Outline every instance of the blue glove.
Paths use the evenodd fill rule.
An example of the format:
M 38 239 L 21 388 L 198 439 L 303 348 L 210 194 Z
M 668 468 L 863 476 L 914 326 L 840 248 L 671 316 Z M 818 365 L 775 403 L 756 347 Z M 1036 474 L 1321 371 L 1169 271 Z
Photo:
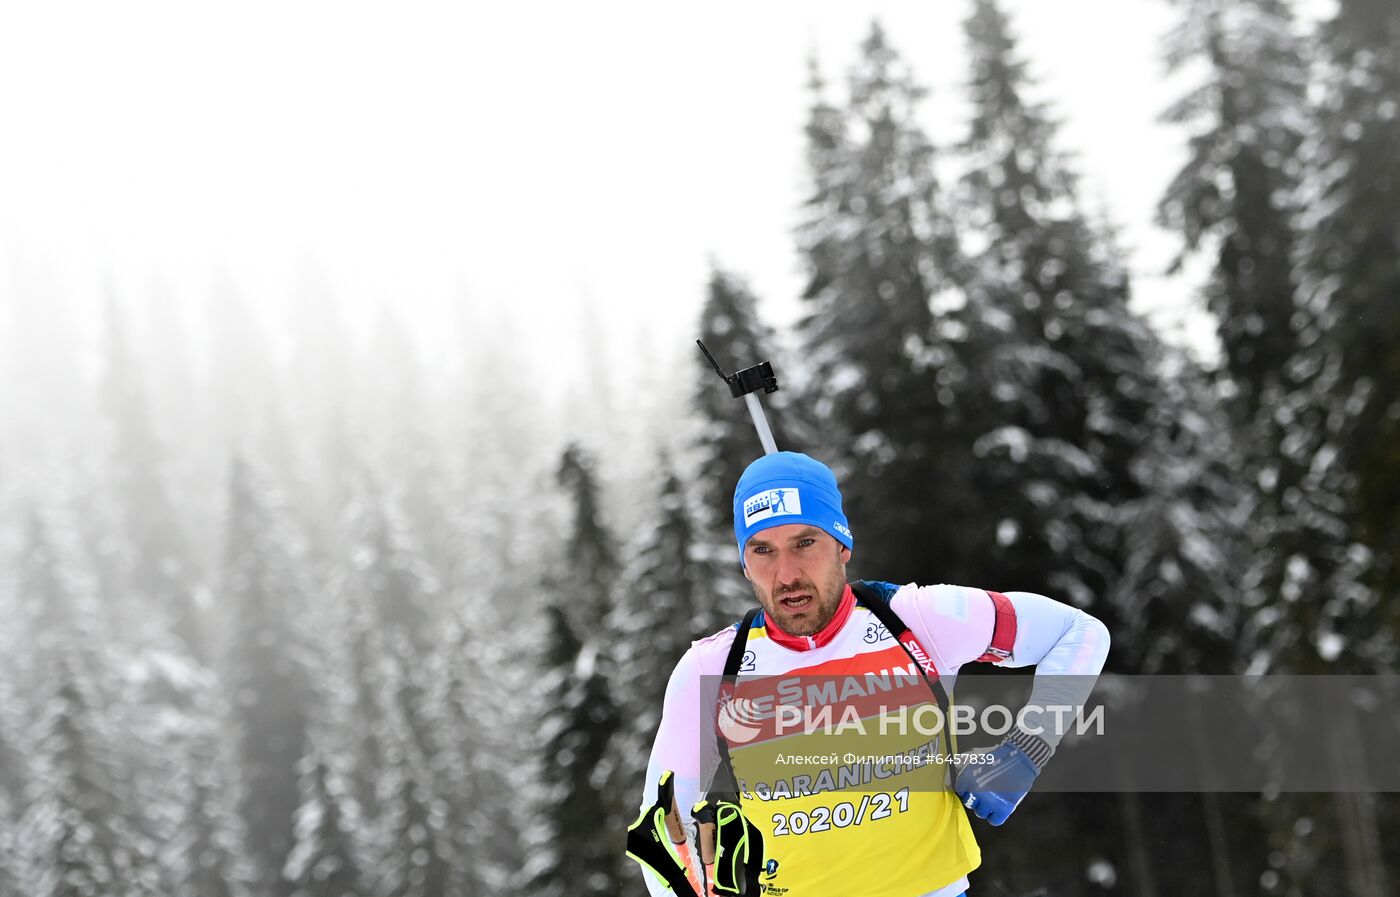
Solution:
M 1053 749 L 1042 738 L 1014 729 L 1002 743 L 982 755 L 990 755 L 989 762 L 963 764 L 955 779 L 955 791 L 965 806 L 977 816 L 997 826 L 1005 822 L 1027 794 Z

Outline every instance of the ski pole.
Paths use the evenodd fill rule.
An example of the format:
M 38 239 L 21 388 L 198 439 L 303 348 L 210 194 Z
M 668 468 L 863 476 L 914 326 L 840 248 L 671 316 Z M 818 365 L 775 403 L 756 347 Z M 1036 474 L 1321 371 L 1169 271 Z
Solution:
M 697 871 L 694 866 L 675 800 L 673 774 L 670 770 L 663 772 L 658 784 L 656 801 L 649 807 L 643 809 L 637 819 L 627 830 L 626 855 L 637 862 L 646 872 L 654 875 L 677 897 L 708 897 L 704 883 L 697 880 Z
M 778 451 L 771 431 L 757 394 L 761 388 L 766 395 L 778 390 L 778 383 L 770 362 L 766 361 L 731 374 L 726 374 L 701 341 L 697 338 L 696 343 L 719 377 L 727 383 L 733 397 L 744 399 L 766 455 Z

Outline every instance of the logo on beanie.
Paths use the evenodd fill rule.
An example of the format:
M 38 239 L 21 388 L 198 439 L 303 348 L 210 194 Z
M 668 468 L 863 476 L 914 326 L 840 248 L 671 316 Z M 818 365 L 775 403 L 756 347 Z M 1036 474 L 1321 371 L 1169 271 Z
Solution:
M 852 538 L 850 530 L 840 521 L 838 520 L 833 522 L 832 526 L 835 530 L 843 535 L 848 539 Z
M 776 515 L 801 514 L 801 508 L 799 491 L 794 488 L 778 488 L 759 493 L 748 499 L 744 504 L 744 525 L 748 526 Z

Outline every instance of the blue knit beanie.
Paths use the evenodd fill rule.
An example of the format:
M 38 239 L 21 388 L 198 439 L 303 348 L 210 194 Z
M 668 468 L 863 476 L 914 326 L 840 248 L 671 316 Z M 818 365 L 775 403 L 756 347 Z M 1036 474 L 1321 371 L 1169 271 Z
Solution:
M 735 490 L 733 507 L 735 533 L 742 562 L 746 542 L 757 532 L 775 526 L 792 523 L 807 523 L 826 531 L 848 549 L 853 548 L 853 539 L 842 506 L 842 498 L 833 472 L 824 464 L 804 454 L 791 452 L 777 452 L 762 457 L 751 463 L 740 478 Z

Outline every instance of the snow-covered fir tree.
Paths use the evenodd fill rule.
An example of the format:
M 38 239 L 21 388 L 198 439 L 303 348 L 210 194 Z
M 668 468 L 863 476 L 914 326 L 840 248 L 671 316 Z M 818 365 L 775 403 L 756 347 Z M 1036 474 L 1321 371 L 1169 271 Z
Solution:
M 438 779 L 450 802 L 449 833 L 455 842 L 453 894 L 482 895 L 514 892 L 531 849 L 529 829 L 537 829 L 540 788 L 537 775 L 540 670 L 537 662 L 521 662 L 521 657 L 543 657 L 545 633 L 541 625 L 521 625 L 542 618 L 536 603 L 543 598 L 529 584 L 543 579 L 545 553 L 529 549 L 541 528 L 529 518 L 534 509 L 510 511 L 491 503 L 504 511 L 498 526 L 484 519 L 466 521 L 473 536 L 457 536 L 455 586 L 446 594 L 446 615 L 436 669 L 429 678 L 443 707 L 441 718 L 443 750 L 437 764 Z M 473 472 L 487 483 L 497 478 L 508 484 L 510 476 L 539 465 L 537 460 L 517 458 L 513 467 L 493 474 L 482 468 Z M 480 464 L 500 463 L 498 443 L 479 460 Z M 465 500 L 462 506 L 485 514 L 485 509 Z M 524 551 L 515 555 L 517 532 Z
M 154 796 L 166 791 L 175 811 L 161 821 L 159 859 L 169 882 L 171 897 L 254 897 L 258 871 L 248 853 L 248 839 L 239 810 L 239 787 L 236 752 L 223 733 L 229 711 L 216 681 L 206 668 L 192 666 L 177 657 L 154 658 L 155 673 L 147 676 L 142 688 L 180 695 L 180 699 L 132 701 L 139 708 L 165 705 L 157 717 L 162 722 L 145 737 L 164 758 L 169 779 L 159 788 L 148 786 L 148 793 Z
M 112 683 L 111 723 L 123 734 L 126 772 L 146 829 L 159 845 L 158 859 L 169 893 L 197 897 L 235 897 L 249 893 L 250 867 L 242 825 L 237 815 L 236 768 L 218 730 L 226 722 L 218 684 L 208 666 L 211 647 L 195 594 L 202 577 L 193 561 L 193 552 L 170 488 L 171 463 L 167 427 L 158 426 L 150 411 L 145 370 L 127 334 L 127 319 L 109 295 L 104 323 L 101 390 L 104 412 L 102 452 L 105 464 L 89 475 L 109 481 L 105 488 L 91 490 L 99 501 L 85 504 L 84 517 L 103 605 L 112 625 L 103 649 L 113 657 L 121 674 Z
M 378 816 L 377 779 L 384 764 L 383 753 L 384 712 L 381 699 L 380 659 L 385 651 L 383 637 L 363 594 L 351 586 L 347 588 L 343 584 L 337 592 L 340 599 L 336 617 L 331 618 L 345 643 L 332 649 L 339 663 L 339 700 L 343 703 L 345 722 L 340 749 L 348 758 L 351 794 L 365 819 L 372 820 Z
M 602 516 L 602 496 L 592 456 L 576 443 L 565 447 L 556 474 L 557 482 L 566 495 L 569 512 L 562 563 L 554 575 L 553 588 L 568 599 L 564 606 L 576 633 L 592 632 L 608 615 L 613 603 L 621 567 L 616 542 Z
M 487 893 L 505 884 L 508 870 L 518 869 L 520 844 L 513 813 L 500 811 L 519 791 L 508 779 L 520 728 L 505 710 L 522 704 L 522 689 L 502 690 L 504 682 L 529 673 L 498 662 L 506 643 L 493 638 L 509 620 L 509 603 L 498 607 L 489 594 L 495 560 L 478 545 L 456 549 L 483 562 L 473 566 L 473 593 L 469 596 L 443 588 L 434 569 L 421 554 L 416 534 L 387 486 L 362 473 L 353 486 L 341 515 L 328 601 L 324 606 L 327 671 L 340 711 L 336 750 L 345 757 L 344 772 L 364 826 L 373 831 L 370 869 L 386 868 L 372 876 L 375 889 L 417 887 L 420 873 L 400 862 L 424 847 L 412 840 L 424 805 L 435 828 L 428 880 L 441 882 L 453 894 Z M 460 617 L 471 610 L 475 625 L 465 628 Z
M 20 801 L 26 777 L 24 773 L 24 754 L 20 747 L 19 740 L 24 727 L 24 713 L 20 696 L 19 678 L 21 667 L 18 661 L 18 654 L 5 639 L 0 645 L 5 658 L 0 664 L 0 797 L 10 809 L 22 805 Z M 0 585 L 0 594 L 5 600 L 0 600 L 0 613 L 5 613 L 8 620 L 22 621 L 17 603 L 12 603 L 4 593 L 4 587 Z M 29 635 L 31 629 L 26 625 L 8 626 L 10 636 Z
M 546 897 L 562 897 L 569 894 L 616 895 L 633 870 L 625 869 L 614 844 L 595 835 L 600 830 L 621 831 L 627 824 L 619 807 L 620 799 L 608 789 L 616 780 L 613 737 L 623 723 L 605 670 L 606 656 L 596 639 L 581 640 L 573 631 L 568 612 L 557 604 L 546 607 L 548 668 L 544 673 L 550 704 L 539 728 L 543 744 L 540 775 L 546 794 L 539 826 L 548 836 L 529 864 L 528 892 Z
M 298 766 L 300 804 L 297 809 L 294 824 L 295 841 L 281 874 L 292 886 L 291 897 L 370 897 L 373 893 L 365 873 L 365 846 L 359 842 L 360 819 L 346 780 L 336 769 L 337 762 L 312 737 L 308 753 Z
M 303 812 L 319 821 L 298 844 L 303 855 L 294 863 L 304 887 L 327 887 L 307 877 L 318 861 L 310 855 L 333 850 L 338 858 L 324 861 L 340 880 L 358 879 L 364 893 L 422 893 L 421 888 L 440 885 L 448 876 L 420 869 L 425 843 L 416 830 L 422 818 L 430 818 L 440 831 L 452 820 L 450 800 L 466 796 L 445 794 L 433 774 L 439 755 L 453 746 L 438 682 L 443 677 L 440 621 L 446 619 L 435 574 L 417 552 L 415 537 L 382 489 L 363 472 L 349 493 L 330 558 L 335 561 L 322 636 L 327 703 L 333 708 L 314 728 L 312 755 L 302 760 Z M 443 834 L 437 831 L 428 866 L 457 858 L 442 846 Z M 334 800 L 336 824 L 344 830 L 338 840 L 316 808 Z M 425 817 L 421 811 L 422 801 L 431 801 L 432 813 Z
M 1301 168 L 1298 151 L 1309 126 L 1306 104 L 1308 65 L 1288 4 L 1282 0 L 1193 0 L 1182 5 L 1181 21 L 1166 38 L 1166 57 L 1173 71 L 1202 66 L 1206 76 L 1165 112 L 1165 120 L 1191 128 L 1188 158 L 1167 189 L 1159 208 L 1159 222 L 1183 235 L 1186 253 L 1211 251 L 1214 261 L 1205 290 L 1207 303 L 1216 320 L 1222 351 L 1222 364 L 1241 420 L 1259 413 L 1265 390 L 1286 373 L 1286 365 L 1297 349 L 1302 322 L 1295 294 L 1294 253 L 1296 241 L 1293 217 Z
M 1270 614 L 1293 550 L 1326 546 L 1312 527 L 1283 502 L 1284 494 L 1294 494 L 1317 446 L 1299 452 L 1298 440 L 1285 441 L 1299 408 L 1315 401 L 1317 366 L 1300 363 L 1305 342 L 1316 343 L 1317 326 L 1297 299 L 1295 264 L 1297 193 L 1301 172 L 1298 153 L 1308 125 L 1305 103 L 1308 73 L 1304 42 L 1295 34 L 1289 5 L 1275 0 L 1230 3 L 1196 0 L 1182 5 L 1182 19 L 1165 40 L 1168 63 L 1176 70 L 1203 63 L 1204 79 L 1166 112 L 1167 120 L 1192 127 L 1189 159 L 1170 185 L 1159 207 L 1159 221 L 1183 234 L 1185 254 L 1213 248 L 1214 260 L 1205 292 L 1221 340 L 1223 376 L 1238 433 L 1242 511 L 1247 521 L 1242 581 L 1245 629 L 1251 629 L 1250 613 Z M 1241 665 L 1250 663 L 1250 639 L 1236 642 Z
M 613 693 L 612 638 L 603 626 L 615 596 L 619 567 L 614 540 L 600 516 L 598 487 L 589 455 L 575 443 L 564 450 L 557 478 L 567 497 L 571 513 L 562 560 L 548 587 L 552 597 L 542 621 L 547 633 L 541 672 L 545 707 L 539 723 L 541 800 L 536 831 L 539 842 L 523 876 L 525 889 L 541 897 L 572 895 L 616 895 L 624 885 L 624 862 L 615 845 L 593 833 L 602 829 L 621 831 L 626 825 L 620 797 L 609 789 L 617 779 L 613 740 L 623 721 Z
M 1075 172 L 1056 146 L 1056 122 L 1032 96 L 1035 84 L 1017 50 L 1009 19 L 994 0 L 977 0 L 966 22 L 971 64 L 972 125 L 963 147 L 969 169 L 963 181 L 964 220 L 973 235 L 966 272 L 968 355 L 979 394 L 973 489 L 990 508 L 982 518 L 963 516 L 984 572 L 976 584 L 1041 591 L 1092 611 L 1115 632 L 1131 632 L 1109 662 L 1122 670 L 1180 670 L 1209 660 L 1229 670 L 1234 601 L 1239 495 L 1233 479 L 1234 445 L 1217 429 L 1226 422 L 1191 363 L 1178 357 L 1174 374 L 1159 338 L 1131 307 L 1128 272 L 1109 228 L 1092 220 L 1080 206 Z M 1185 886 L 1190 878 L 1178 865 L 1153 862 L 1150 846 L 1159 835 L 1182 840 L 1178 819 L 1199 817 L 1182 797 L 1143 799 L 1126 794 L 1116 803 L 1089 798 L 1031 810 L 1043 831 L 1112 814 L 1123 822 L 1126 843 L 1103 845 L 1131 867 L 1139 890 Z M 1033 882 L 1037 866 L 1057 867 L 1064 852 L 1049 839 L 1036 839 L 1003 863 Z
M 19 859 L 17 855 L 15 813 L 13 801 L 8 794 L 0 793 L 0 892 L 9 893 L 19 893 Z
M 1105 598 L 1114 606 L 1136 609 L 1120 618 L 1122 666 L 1148 673 L 1226 673 L 1241 669 L 1238 638 L 1241 624 L 1241 560 L 1249 552 L 1247 491 L 1238 480 L 1240 452 L 1225 409 L 1214 394 L 1207 375 L 1191 360 L 1160 346 L 1164 357 L 1151 359 L 1164 371 L 1146 422 L 1147 438 L 1132 466 L 1133 477 L 1144 489 L 1141 497 L 1116 509 L 1122 532 L 1121 572 Z
M 432 753 L 422 747 L 427 711 L 424 688 L 412 668 L 419 657 L 404 631 L 388 633 L 387 648 L 380 660 L 384 726 L 382 732 L 382 765 L 378 772 L 376 833 L 375 892 L 380 897 L 432 897 L 445 893 L 454 880 L 452 860 L 453 838 L 447 827 L 451 815 L 446 795 L 439 789 L 434 770 Z
M 622 759 L 616 790 L 636 792 L 645 773 L 649 751 L 659 721 L 662 701 L 672 669 L 693 640 L 719 628 L 708 568 L 697 555 L 697 533 L 688 496 L 668 457 L 662 453 L 658 475 L 660 481 L 627 566 L 620 579 L 617 600 L 606 630 L 615 634 L 615 702 L 626 710 L 627 725 L 615 738 L 613 752 Z
M 434 763 L 435 779 L 446 801 L 445 835 L 451 842 L 448 854 L 453 876 L 448 892 L 466 897 L 509 892 L 511 879 L 524 866 L 526 846 L 522 831 L 531 821 L 522 811 L 531 806 L 530 734 L 534 720 L 527 718 L 527 680 L 536 673 L 532 666 L 512 662 L 519 656 L 506 641 L 490 635 L 510 627 L 506 614 L 471 616 L 471 626 L 457 619 L 447 625 L 443 642 L 445 649 L 429 679 L 436 685 L 435 698 L 444 707 L 440 725 L 443 746 Z M 508 609 L 519 596 L 503 589 L 498 598 L 489 592 L 479 599 Z
M 1392 151 L 1400 132 L 1396 98 L 1400 83 L 1400 13 L 1391 2 L 1341 1 L 1318 32 L 1320 101 L 1304 151 L 1308 169 L 1301 196 L 1300 296 L 1312 324 L 1291 367 L 1303 385 L 1275 405 L 1280 461 L 1269 471 L 1274 521 L 1273 564 L 1260 564 L 1260 594 L 1250 634 L 1255 668 L 1310 672 L 1368 672 L 1394 668 L 1400 619 L 1394 598 L 1400 587 L 1400 540 L 1395 535 L 1400 488 L 1394 439 L 1399 435 L 1400 322 L 1395 297 L 1400 288 L 1400 223 L 1400 171 Z M 1268 802 L 1269 817 L 1278 835 L 1268 870 L 1280 894 L 1337 886 L 1356 896 L 1388 894 L 1400 871 L 1383 844 L 1398 815 L 1393 801 L 1354 791 L 1315 798 L 1288 795 Z M 1321 745 L 1330 764 L 1351 764 L 1349 745 L 1329 738 Z
M 132 791 L 118 733 L 109 725 L 105 685 L 111 675 L 96 645 L 95 615 L 78 593 L 37 513 L 33 515 L 24 552 L 22 591 L 34 627 L 29 678 L 30 730 L 25 748 L 29 760 L 23 810 L 15 831 L 22 893 L 36 897 L 154 897 L 164 891 L 153 842 Z
M 1379 600 L 1383 610 L 1369 610 L 1355 632 L 1345 634 L 1351 656 L 1366 655 L 1365 667 L 1392 669 L 1400 653 L 1395 637 L 1400 631 L 1400 549 L 1400 382 L 1400 212 L 1400 169 L 1394 151 L 1400 136 L 1400 7 L 1387 0 L 1343 0 L 1321 30 L 1324 57 L 1321 73 L 1322 101 L 1314 128 L 1316 143 L 1310 147 L 1311 191 L 1306 195 L 1304 299 L 1324 319 L 1325 342 L 1340 360 L 1338 391 L 1357 402 L 1341 443 L 1342 460 L 1355 476 L 1348 491 L 1353 504 L 1352 525 L 1369 556 L 1365 582 L 1377 593 L 1370 600 Z M 1379 638 L 1365 639 L 1366 631 L 1377 633 Z
M 1168 357 L 1147 422 L 1147 439 L 1132 466 L 1134 479 L 1143 486 L 1142 496 L 1115 509 L 1122 530 L 1121 571 L 1105 598 L 1109 606 L 1132 609 L 1119 617 L 1114 646 L 1122 668 L 1153 674 L 1222 674 L 1240 669 L 1241 567 L 1250 547 L 1250 492 L 1238 481 L 1241 453 L 1225 407 L 1216 396 L 1207 376 L 1192 360 L 1164 349 Z M 1210 863 L 1188 870 L 1140 848 L 1128 854 L 1137 879 L 1168 889 L 1203 879 L 1207 869 L 1216 893 L 1237 893 L 1237 883 L 1255 879 L 1261 870 L 1240 860 L 1243 845 L 1251 857 L 1267 854 L 1266 839 L 1254 805 L 1213 793 L 1194 795 L 1119 795 L 1117 801 L 1131 845 L 1141 848 L 1152 838 L 1166 838 Z M 1111 855 L 1122 848 L 1112 836 L 1100 847 Z M 1082 802 L 1076 809 L 1095 813 L 1093 801 Z M 1205 734 L 1191 730 L 1187 737 L 1203 740 Z M 1202 751 L 1206 763 L 1216 762 L 1208 751 Z
M 280 873 L 293 843 L 293 818 L 298 805 L 297 766 L 306 751 L 307 714 L 311 696 L 308 673 L 312 665 L 299 614 L 306 591 L 288 543 L 290 537 L 267 488 L 262 485 L 245 459 L 234 457 L 229 481 L 225 567 L 220 600 L 225 612 L 227 639 L 224 649 L 223 676 L 230 696 L 232 733 L 237 743 L 242 785 L 242 812 L 262 893 L 286 897 L 291 889 Z
M 1116 510 L 1143 497 L 1145 486 L 1134 477 L 1133 465 L 1150 434 L 1149 413 L 1157 399 L 1156 337 L 1128 305 L 1130 283 L 1109 235 L 1093 225 L 1078 207 L 1074 175 L 1054 146 L 1055 127 L 1046 110 L 1027 97 L 1034 85 L 1017 53 L 1007 18 L 995 3 L 978 0 L 966 23 L 972 70 L 969 86 L 973 113 L 964 149 L 969 167 L 962 186 L 969 227 L 985 241 L 970 257 L 965 315 L 979 394 L 974 474 L 976 495 L 995 496 L 995 510 L 982 519 L 966 520 L 986 573 L 979 581 L 994 587 L 1040 589 L 1083 607 L 1101 603 L 1121 573 L 1121 536 Z M 1098 606 L 1111 626 L 1116 614 Z
M 813 184 L 797 239 L 807 272 L 806 311 L 800 327 L 805 355 L 812 368 L 811 404 L 823 437 L 817 451 L 836 467 L 858 545 L 854 567 L 882 579 L 935 582 L 947 579 L 958 527 L 926 526 L 926 522 L 956 519 L 972 502 L 959 485 L 968 482 L 959 445 L 958 391 L 964 374 L 957 354 L 957 333 L 940 327 L 933 304 L 951 290 L 956 248 L 933 168 L 934 149 L 916 121 L 923 92 L 876 24 L 863 44 L 850 78 L 848 106 L 833 106 L 815 75 L 808 125 L 808 162 Z
M 376 483 L 364 479 L 344 512 L 342 524 L 346 549 L 344 560 L 348 566 L 345 587 L 361 591 L 360 601 L 372 616 L 373 625 L 379 632 L 402 634 L 417 653 L 427 656 L 435 649 L 443 616 L 441 585 L 437 573 L 423 556 L 418 538 L 396 505 Z

